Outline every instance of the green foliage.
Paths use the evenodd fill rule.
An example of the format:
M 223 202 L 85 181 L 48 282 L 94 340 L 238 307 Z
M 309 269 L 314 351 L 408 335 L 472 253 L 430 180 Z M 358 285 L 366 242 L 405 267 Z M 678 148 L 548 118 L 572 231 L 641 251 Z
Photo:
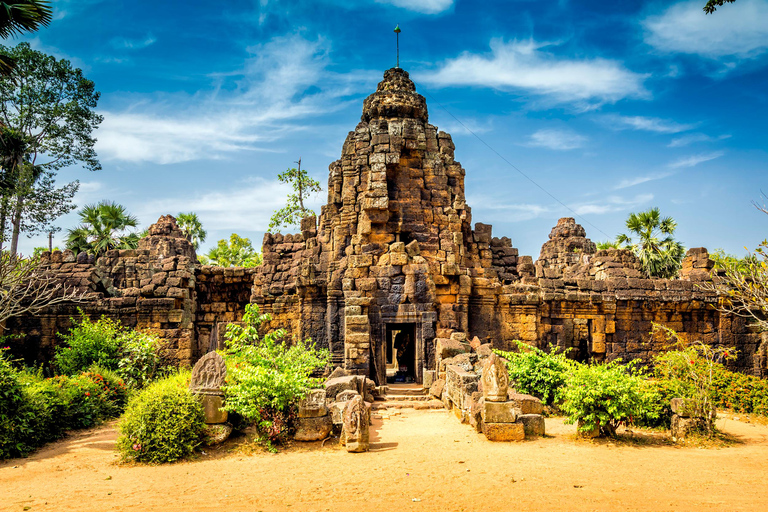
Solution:
M 104 419 L 119 415 L 126 402 L 126 386 L 120 378 L 111 372 L 94 367 L 88 372 L 73 377 L 61 376 L 50 379 L 43 378 L 39 373 L 17 370 L 0 353 L 0 458 L 6 458 L 24 456 L 45 443 L 61 437 L 67 430 L 94 426 Z
M 652 335 L 665 337 L 670 349 L 656 356 L 654 360 L 654 370 L 658 378 L 667 381 L 667 385 L 676 397 L 694 399 L 708 413 L 704 419 L 707 433 L 714 433 L 714 378 L 716 369 L 723 361 L 735 358 L 737 354 L 734 349 L 726 347 L 713 347 L 700 341 L 684 342 L 674 330 L 654 323 Z
M 231 234 L 229 243 L 223 239 L 218 241 L 217 247 L 210 250 L 208 254 L 199 258 L 203 264 L 207 264 L 225 267 L 253 267 L 261 265 L 262 261 L 261 255 L 252 247 L 250 239 L 241 237 L 235 233 Z
M 3 0 L 0 4 L 0 38 L 4 39 L 27 32 L 34 32 L 42 26 L 48 26 L 52 18 L 52 9 L 49 0 Z M 12 76 L 16 66 L 15 59 L 5 55 L 0 55 L 0 77 Z
M 564 402 L 562 408 L 568 416 L 566 421 L 570 423 L 578 422 L 580 431 L 587 432 L 599 427 L 601 434 L 614 436 L 619 425 L 632 423 L 633 419 L 643 413 L 643 379 L 635 372 L 635 364 L 623 365 L 617 360 L 606 364 L 578 365 L 571 371 L 563 394 Z
M 60 374 L 67 375 L 73 375 L 85 371 L 94 364 L 109 370 L 117 370 L 119 362 L 123 335 L 123 329 L 118 322 L 103 316 L 95 322 L 90 320 L 81 310 L 81 316 L 79 320 L 72 319 L 75 324 L 70 329 L 68 334 L 59 334 L 67 346 L 57 346 L 54 358 L 54 364 Z
M 161 374 L 165 370 L 159 348 L 161 342 L 158 337 L 148 332 L 132 331 L 125 331 L 121 339 L 121 356 L 117 365 L 117 374 L 124 379 L 127 385 L 132 388 L 141 388 Z
M 622 249 L 622 244 L 615 240 L 614 241 L 608 240 L 606 241 L 596 243 L 596 247 L 598 250 L 615 249 Z
M 119 426 L 121 434 L 116 445 L 123 459 L 141 462 L 160 463 L 176 461 L 193 453 L 203 440 L 205 427 L 203 409 L 200 400 L 189 391 L 188 386 L 191 373 L 184 371 L 154 382 L 131 398 Z
M 271 316 L 260 314 L 257 304 L 248 304 L 243 319 L 244 325 L 229 324 L 225 335 L 227 347 L 223 354 L 227 363 L 228 371 L 227 384 L 224 389 L 226 397 L 225 409 L 255 423 L 267 441 L 276 442 L 283 441 L 290 427 L 290 417 L 292 409 L 308 390 L 321 385 L 322 380 L 310 377 L 314 371 L 325 366 L 330 360 L 330 353 L 324 349 L 318 349 L 309 341 L 296 341 L 290 345 L 283 342 L 285 331 L 280 329 L 260 337 L 259 328 L 263 322 L 270 320 Z
M 192 212 L 187 213 L 179 213 L 176 218 L 179 227 L 193 246 L 196 251 L 201 243 L 205 241 L 207 233 L 203 228 L 202 224 L 196 213 Z
M 669 429 L 671 425 L 672 412 L 671 407 L 671 399 L 679 396 L 676 383 L 667 380 L 647 379 L 642 382 L 641 388 L 642 400 L 642 406 L 638 415 L 634 417 L 633 424 L 640 427 L 657 428 L 662 428 Z
M 718 261 L 719 274 L 716 280 L 698 285 L 702 290 L 716 292 L 721 299 L 718 308 L 721 312 L 752 319 L 757 325 L 760 330 L 768 331 L 768 240 L 764 240 L 755 251 L 740 259 L 723 258 Z
M 719 408 L 726 408 L 742 413 L 751 413 L 768 416 L 768 380 L 727 370 L 722 364 L 716 364 L 713 369 L 712 388 L 712 396 L 714 405 Z
M 639 259 L 643 271 L 648 277 L 669 278 L 675 277 L 681 265 L 685 250 L 682 244 L 674 239 L 673 234 L 678 224 L 670 217 L 661 218 L 659 208 L 654 208 L 645 212 L 631 213 L 626 222 L 626 226 L 630 233 L 637 236 L 638 241 L 636 242 L 626 234 L 620 234 L 615 241 L 632 250 Z
M 138 233 L 127 230 L 138 226 L 138 221 L 135 216 L 128 214 L 124 206 L 111 201 L 103 201 L 99 203 L 84 206 L 78 214 L 82 223 L 77 227 L 67 231 L 66 247 L 76 253 L 85 252 L 99 256 L 111 249 L 135 249 L 140 238 Z
M 720 270 L 725 270 L 729 268 L 735 268 L 742 271 L 746 270 L 749 264 L 756 262 L 755 256 L 748 254 L 740 258 L 737 256 L 732 254 L 726 253 L 724 249 L 720 248 L 709 254 L 710 259 L 712 259 L 714 263 L 714 268 Z
M 736 0 L 709 0 L 706 4 L 703 9 L 706 14 L 710 14 L 715 12 L 717 8 L 722 6 L 726 3 L 732 3 Z
M 319 193 L 322 189 L 319 182 L 309 177 L 307 171 L 301 169 L 300 160 L 298 170 L 294 168 L 289 169 L 278 175 L 278 180 L 282 183 L 290 184 L 295 193 L 289 194 L 287 200 L 286 206 L 274 212 L 270 220 L 268 231 L 273 232 L 279 232 L 282 227 L 298 226 L 302 218 L 315 215 L 313 211 L 305 206 L 304 202 L 311 193 Z
M 0 3 L 0 38 L 5 39 L 11 37 L 38 30 L 42 26 L 48 26 L 52 18 L 52 9 L 49 0 L 5 0 Z
M 20 232 L 30 235 L 46 230 L 55 219 L 73 208 L 72 199 L 80 184 L 76 181 L 59 188 L 55 187 L 55 171 L 79 163 L 89 170 L 101 169 L 94 147 L 96 140 L 92 135 L 103 119 L 95 110 L 99 99 L 94 83 L 83 76 L 82 70 L 72 67 L 70 62 L 33 50 L 28 43 L 23 42 L 12 48 L 0 46 L 0 61 L 15 61 L 14 79 L 0 80 L 0 115 L 3 127 L 0 139 L 0 159 L 2 163 L 2 195 L 0 205 L 0 230 L 4 236 L 8 223 L 11 228 L 11 252 L 15 254 Z
M 518 352 L 506 352 L 498 350 L 494 350 L 498 355 L 504 358 L 507 362 L 508 373 L 518 392 L 530 394 L 540 398 L 545 405 L 552 405 L 561 402 L 563 390 L 567 380 L 568 373 L 577 363 L 567 358 L 565 352 L 558 352 L 557 348 L 551 346 L 549 353 L 518 340 L 514 340 L 518 348 Z
M 119 322 L 103 316 L 96 321 L 92 321 L 82 312 L 79 320 L 73 320 L 74 324 L 67 335 L 60 335 L 67 345 L 56 347 L 54 362 L 59 374 L 72 375 L 88 370 L 93 364 L 105 370 L 113 371 L 131 388 L 141 388 L 165 370 L 160 352 L 161 339 L 149 332 L 131 330 L 122 326 Z

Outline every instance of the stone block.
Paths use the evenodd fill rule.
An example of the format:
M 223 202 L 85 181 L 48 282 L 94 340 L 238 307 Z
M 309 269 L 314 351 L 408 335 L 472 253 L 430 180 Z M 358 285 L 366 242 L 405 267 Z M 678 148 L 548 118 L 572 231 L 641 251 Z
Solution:
M 484 434 L 489 441 L 507 442 L 514 441 L 523 441 L 525 438 L 525 434 L 524 425 L 521 423 L 485 423 L 484 421 L 482 428 Z
M 517 421 L 523 424 L 526 437 L 539 436 L 545 435 L 545 420 L 543 416 L 539 414 L 524 414 L 519 416 Z
M 220 424 L 216 424 L 206 425 L 204 432 L 205 439 L 203 443 L 207 446 L 214 446 L 223 443 L 231 434 L 233 430 L 233 426 L 228 423 L 222 423 Z
M 482 399 L 481 411 L 483 422 L 490 423 L 512 423 L 516 422 L 518 415 L 518 410 L 513 402 L 493 402 Z
M 199 394 L 198 397 L 202 405 L 206 424 L 216 424 L 225 423 L 228 418 L 228 414 L 226 411 L 220 410 L 224 403 L 224 399 L 222 395 Z
M 674 441 L 685 439 L 689 434 L 698 431 L 702 431 L 705 425 L 703 420 L 699 418 L 686 418 L 676 414 L 673 414 L 671 421 L 671 436 Z
M 447 359 L 466 352 L 465 346 L 459 341 L 447 338 L 435 338 L 435 355 L 441 359 Z
M 439 378 L 433 382 L 429 389 L 429 394 L 437 399 L 441 399 L 442 397 L 445 384 L 445 379 Z
M 298 418 L 296 422 L 297 427 L 294 439 L 298 441 L 304 441 L 306 442 L 323 440 L 329 436 L 333 427 L 332 419 L 330 415 L 326 415 L 321 417 L 302 418 Z
M 516 408 L 520 409 L 520 414 L 526 415 L 527 414 L 541 414 L 543 411 L 543 405 L 539 399 L 530 395 L 515 393 L 511 391 L 508 393 L 509 401 L 514 403 Z
M 427 370 L 425 367 L 422 374 L 423 376 L 423 386 L 425 389 L 429 389 L 435 380 L 436 376 L 436 370 Z

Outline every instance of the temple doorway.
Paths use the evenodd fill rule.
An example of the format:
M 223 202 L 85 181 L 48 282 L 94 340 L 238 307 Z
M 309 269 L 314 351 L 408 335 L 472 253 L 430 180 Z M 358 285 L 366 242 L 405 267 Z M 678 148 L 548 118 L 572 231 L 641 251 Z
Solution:
M 396 323 L 386 325 L 386 375 L 388 383 L 411 383 L 417 381 L 416 338 L 416 327 L 415 323 Z

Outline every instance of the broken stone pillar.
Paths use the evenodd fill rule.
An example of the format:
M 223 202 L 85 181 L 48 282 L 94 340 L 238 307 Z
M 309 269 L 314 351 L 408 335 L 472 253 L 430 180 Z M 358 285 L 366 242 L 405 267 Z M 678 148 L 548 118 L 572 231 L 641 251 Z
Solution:
M 309 391 L 306 397 L 299 402 L 298 411 L 297 426 L 294 439 L 298 441 L 317 441 L 325 439 L 330 435 L 332 428 L 332 420 L 326 402 L 326 393 L 325 389 L 314 389 Z
M 356 395 L 347 401 L 343 411 L 343 442 L 348 452 L 364 452 L 369 450 L 369 421 L 367 409 L 365 403 L 360 395 Z

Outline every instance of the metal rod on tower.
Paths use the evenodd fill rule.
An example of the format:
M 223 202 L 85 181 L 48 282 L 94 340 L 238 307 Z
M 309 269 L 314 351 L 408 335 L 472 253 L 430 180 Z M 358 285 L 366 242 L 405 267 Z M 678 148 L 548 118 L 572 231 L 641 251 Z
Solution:
M 398 23 L 394 31 L 396 33 L 397 45 L 397 60 L 396 67 L 399 68 L 399 34 L 401 30 Z

